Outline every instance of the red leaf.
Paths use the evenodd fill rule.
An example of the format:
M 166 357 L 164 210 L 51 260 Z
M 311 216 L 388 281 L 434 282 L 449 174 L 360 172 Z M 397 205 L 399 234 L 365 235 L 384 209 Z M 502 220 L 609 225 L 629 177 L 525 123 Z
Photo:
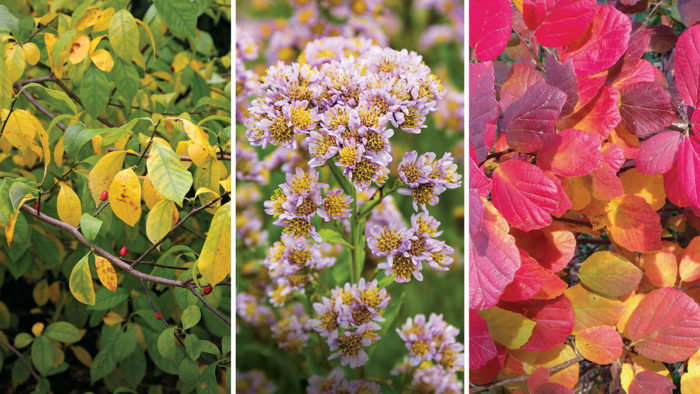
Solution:
M 589 26 L 594 16 L 595 0 L 523 0 L 523 15 L 526 25 L 533 31 L 540 45 L 551 47 L 558 47 L 572 43 L 582 36 Z
M 661 84 L 654 82 L 639 82 L 622 87 L 620 91 L 620 107 L 621 123 L 624 128 L 636 135 L 643 137 L 658 131 L 667 126 L 675 119 L 675 112 L 671 103 L 670 97 Z
M 538 151 L 553 134 L 559 114 L 566 99 L 566 94 L 559 89 L 540 81 L 530 87 L 521 99 L 510 105 L 504 113 L 503 124 L 508 145 L 514 149 L 523 153 Z
M 606 163 L 601 161 L 596 169 L 591 172 L 593 197 L 602 200 L 608 200 L 613 199 L 624 194 L 624 188 L 620 180 L 617 175 L 617 171 Z
M 615 172 L 619 171 L 625 161 L 625 157 L 622 149 L 616 145 L 610 143 L 606 143 L 601 149 L 601 155 L 602 153 L 601 162 L 605 163 L 611 167 Z
M 497 356 L 496 347 L 484 319 L 474 310 L 470 308 L 469 313 L 469 345 L 470 369 L 477 369 L 485 365 L 491 359 Z
M 576 347 L 584 358 L 597 364 L 605 365 L 613 362 L 621 356 L 623 348 L 623 343 L 619 333 L 611 326 L 602 325 L 589 328 L 579 331 L 576 335 Z
M 597 96 L 577 112 L 564 119 L 560 123 L 560 128 L 573 128 L 585 131 L 591 134 L 598 136 L 601 141 L 607 138 L 611 131 L 619 124 L 621 117 L 618 105 L 619 101 L 619 94 L 617 89 L 611 85 L 606 85 L 599 92 Z
M 523 314 L 526 317 L 536 322 L 536 324 L 528 341 L 521 349 L 534 352 L 546 351 L 555 348 L 564 343 L 568 335 L 573 332 L 575 321 L 575 315 L 573 307 L 566 295 L 561 295 L 553 300 L 529 300 L 516 303 L 510 303 L 502 302 L 498 305 L 504 309 Z
M 681 98 L 690 106 L 697 107 L 699 102 L 700 76 L 698 72 L 700 68 L 700 26 L 696 25 L 691 27 L 681 34 L 677 42 L 674 57 L 674 73 L 678 92 Z
M 667 377 L 650 371 L 641 371 L 634 376 L 634 378 L 630 384 L 628 392 L 632 394 L 666 393 L 670 394 L 674 392 L 675 385 Z
M 517 246 L 524 250 L 542 266 L 546 270 L 553 273 L 558 272 L 565 268 L 573 257 L 576 249 L 576 240 L 573 233 L 569 231 L 560 229 L 554 226 L 550 226 L 542 229 L 526 232 L 513 228 L 511 229 L 511 233 L 515 238 Z
M 573 69 L 573 65 L 571 59 L 561 64 L 552 53 L 547 56 L 547 68 L 546 83 L 562 90 L 567 96 L 567 98 L 561 110 L 560 117 L 570 114 L 574 109 L 579 99 L 577 90 L 578 86 L 577 79 Z
M 581 108 L 587 104 L 591 100 L 596 97 L 603 86 L 607 78 L 607 73 L 599 73 L 599 74 L 584 76 L 577 75 L 577 81 L 579 101 L 577 104 L 577 108 Z
M 634 342 L 637 353 L 649 358 L 669 363 L 673 363 L 687 359 L 697 351 L 700 344 L 700 308 L 694 300 L 683 292 L 674 288 L 663 288 L 651 291 L 639 304 L 632 314 L 627 324 L 627 330 L 630 339 Z
M 474 160 L 470 159 L 469 176 L 469 188 L 476 190 L 481 197 L 487 197 L 491 189 L 491 181 L 478 166 Z
M 689 136 L 684 136 L 681 141 L 678 148 L 677 164 L 678 168 L 678 175 L 681 180 L 684 190 L 691 203 L 696 207 L 700 207 L 700 139 L 693 135 Z
M 662 53 L 668 52 L 675 46 L 677 39 L 676 33 L 672 27 L 665 25 L 656 25 L 647 27 L 650 33 L 650 41 L 649 50 L 653 52 Z
M 601 159 L 600 144 L 598 137 L 576 129 L 568 129 L 562 131 L 554 136 L 550 141 L 538 154 L 537 164 L 545 171 L 551 171 L 560 176 L 569 177 L 583 176 L 588 174 L 597 167 Z
M 511 5 L 508 0 L 473 0 L 469 2 L 469 44 L 474 50 L 475 56 L 481 61 L 490 61 L 498 57 L 505 48 L 511 34 L 512 14 Z
M 673 204 L 679 207 L 687 207 L 693 204 L 687 195 L 679 174 L 678 164 L 678 160 L 676 160 L 670 170 L 664 174 L 664 187 L 668 200 Z
M 493 182 L 492 195 L 493 204 L 510 224 L 525 231 L 544 227 L 552 222 L 551 213 L 559 207 L 559 199 L 557 186 L 537 167 L 527 162 L 516 160 L 510 160 L 500 164 L 498 168 L 493 172 L 492 178 Z
M 550 172 L 545 172 L 545 175 L 554 183 L 557 188 L 559 203 L 558 207 L 551 214 L 556 217 L 560 217 L 563 215 L 571 208 L 572 204 L 562 185 L 561 180 L 554 173 Z
M 550 382 L 542 385 L 537 388 L 532 394 L 574 394 L 573 390 L 559 383 Z
M 584 76 L 598 73 L 607 69 L 614 65 L 625 52 L 631 31 L 631 22 L 629 18 L 612 6 L 601 6 L 595 6 L 595 15 L 591 23 L 589 30 L 583 38 L 572 44 L 559 49 L 559 56 L 562 61 L 573 58 L 573 64 L 577 75 Z
M 649 62 L 643 59 L 639 59 L 628 66 L 626 65 L 616 77 L 612 84 L 616 87 L 619 88 L 639 82 L 656 82 L 662 84 L 662 86 L 666 87 L 666 83 L 665 78 L 661 72 Z
M 514 275 L 520 265 L 520 256 L 512 236 L 508 234 L 509 227 L 507 222 L 488 200 L 481 198 L 483 205 L 483 211 L 482 222 L 469 227 L 476 227 L 470 234 L 470 255 L 469 259 L 470 269 L 469 291 L 470 297 L 470 309 L 485 309 L 495 305 L 508 284 L 513 281 Z
M 535 69 L 532 65 L 521 63 L 515 63 L 511 68 L 500 90 L 500 108 L 504 111 L 514 102 L 518 100 L 523 96 L 530 86 L 538 82 L 544 82 L 544 78 L 540 72 Z
M 684 135 L 674 131 L 663 131 L 642 142 L 640 148 L 639 154 L 636 162 L 638 171 L 647 174 L 663 174 L 669 171 L 672 167 L 675 161 L 679 145 Z
M 485 159 L 488 153 L 489 147 L 485 142 L 485 136 L 487 124 L 495 122 L 498 117 L 499 112 L 494 89 L 494 76 L 493 65 L 490 61 L 485 63 L 469 63 L 469 138 L 471 143 L 474 147 L 478 160 L 481 161 Z
M 513 302 L 528 300 L 534 295 L 538 293 L 551 274 L 545 270 L 539 263 L 525 252 L 520 250 L 521 267 L 516 272 L 513 282 L 507 285 L 500 299 L 502 300 Z
M 549 383 L 549 372 L 548 368 L 540 367 L 532 372 L 528 378 L 527 383 L 527 387 L 530 392 L 535 392 L 537 388 L 545 384 Z
M 506 356 L 506 349 L 503 345 L 496 344 L 497 356 L 491 359 L 483 366 L 477 369 L 469 369 L 469 382 L 479 385 L 485 385 L 493 379 L 498 376 L 505 362 Z

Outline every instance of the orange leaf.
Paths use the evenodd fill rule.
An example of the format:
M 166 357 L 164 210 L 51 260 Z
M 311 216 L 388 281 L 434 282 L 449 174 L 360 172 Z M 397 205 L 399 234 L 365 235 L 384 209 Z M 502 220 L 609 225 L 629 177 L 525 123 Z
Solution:
M 669 249 L 664 247 L 663 249 L 655 252 L 646 253 L 642 255 L 643 268 L 647 277 L 651 283 L 658 287 L 673 287 L 676 282 L 678 274 L 678 264 L 675 254 Z
M 623 342 L 618 332 L 612 326 L 596 326 L 580 331 L 576 336 L 576 348 L 582 356 L 588 360 L 601 365 L 610 364 L 621 356 L 623 348 Z
M 651 175 L 640 173 L 634 167 L 621 174 L 620 177 L 625 193 L 640 196 L 656 211 L 662 208 L 666 201 L 666 195 L 664 187 L 662 174 Z
M 662 247 L 661 240 L 662 229 L 659 216 L 647 202 L 641 197 L 633 195 L 623 195 L 609 202 L 608 209 L 606 217 L 607 221 L 607 226 L 610 236 L 614 242 L 631 251 L 642 252 L 642 253 L 660 249 Z
M 700 279 L 700 236 L 696 236 L 691 241 L 681 257 L 679 265 L 679 272 L 682 282 L 688 282 Z

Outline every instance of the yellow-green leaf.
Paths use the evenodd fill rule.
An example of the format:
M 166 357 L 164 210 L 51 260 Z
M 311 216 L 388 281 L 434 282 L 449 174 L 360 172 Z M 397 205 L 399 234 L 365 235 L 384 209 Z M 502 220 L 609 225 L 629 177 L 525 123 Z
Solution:
M 146 233 L 149 240 L 154 244 L 169 232 L 172 227 L 172 218 L 174 206 L 174 202 L 167 200 L 161 200 L 150 211 L 147 219 L 146 228 Z
M 484 318 L 495 341 L 509 349 L 517 349 L 524 345 L 528 341 L 531 336 L 536 323 L 521 314 L 495 307 L 484 310 L 478 312 Z
M 59 218 L 64 222 L 76 227 L 80 224 L 80 219 L 82 215 L 82 211 L 81 202 L 77 194 L 68 186 L 64 182 L 59 182 L 60 189 L 57 201 L 57 209 Z
M 131 168 L 127 168 L 117 173 L 114 177 L 110 185 L 108 193 L 111 207 L 116 216 L 130 226 L 134 226 L 138 221 L 141 215 L 141 187 L 138 178 Z
M 76 299 L 82 303 L 90 305 L 95 305 L 95 294 L 92 282 L 92 279 L 88 262 L 88 255 L 85 255 L 73 268 L 69 280 L 69 287 L 71 292 Z
M 101 256 L 95 255 L 95 262 L 96 270 L 99 279 L 102 284 L 107 288 L 112 291 L 116 291 L 117 285 L 117 278 L 116 273 L 113 267 L 109 261 L 105 258 Z
M 107 190 L 117 172 L 121 170 L 126 155 L 126 151 L 117 151 L 113 152 L 109 152 L 98 161 L 88 175 L 88 185 L 92 197 L 96 206 L 99 206 L 101 202 L 101 195 L 104 190 Z
M 625 258 L 609 251 L 599 251 L 589 256 L 582 264 L 579 270 L 579 277 L 584 285 L 595 292 L 612 298 L 616 298 L 629 293 L 637 287 L 643 275 L 641 270 Z
M 220 207 L 215 214 L 211 224 L 199 258 L 197 263 L 199 271 L 210 285 L 214 286 L 220 282 L 230 273 L 231 245 L 231 214 L 230 201 Z
M 134 56 L 139 52 L 139 34 L 136 22 L 129 11 L 122 9 L 114 14 L 110 21 L 108 33 L 110 42 L 114 50 L 118 56 L 129 63 Z
M 26 63 L 25 62 L 25 54 L 23 48 L 19 45 L 15 43 L 8 43 L 5 49 L 5 53 L 4 58 L 6 64 L 9 77 L 12 82 L 18 81 L 24 72 Z
M 164 198 L 175 202 L 181 206 L 184 198 L 191 186 L 193 181 L 191 173 L 184 168 L 181 163 L 177 154 L 168 146 L 156 140 L 152 145 L 149 158 L 147 160 L 147 169 L 154 187 Z

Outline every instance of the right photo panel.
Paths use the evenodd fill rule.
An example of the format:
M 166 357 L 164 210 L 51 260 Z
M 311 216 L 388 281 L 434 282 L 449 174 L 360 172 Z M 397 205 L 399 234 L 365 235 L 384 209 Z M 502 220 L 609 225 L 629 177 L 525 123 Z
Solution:
M 471 392 L 544 393 L 692 393 L 700 391 L 700 142 L 700 31 L 700 1 L 608 0 L 470 0 L 469 7 L 468 69 L 469 143 L 469 388 Z
M 242 393 L 461 393 L 465 388 L 465 297 L 464 80 L 464 3 L 452 0 L 325 0 L 237 1 L 236 34 L 236 391 Z

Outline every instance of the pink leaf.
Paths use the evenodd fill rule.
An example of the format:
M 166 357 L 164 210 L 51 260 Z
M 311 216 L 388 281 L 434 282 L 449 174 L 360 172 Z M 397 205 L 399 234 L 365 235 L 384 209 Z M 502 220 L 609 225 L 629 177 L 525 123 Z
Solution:
M 521 99 L 509 106 L 504 114 L 503 125 L 508 144 L 514 149 L 523 153 L 533 152 L 541 149 L 545 142 L 554 135 L 557 118 L 566 99 L 566 94 L 559 89 L 540 81 L 531 86 Z
M 572 44 L 559 48 L 559 54 L 562 61 L 573 59 L 574 68 L 579 77 L 598 73 L 607 69 L 614 65 L 625 52 L 631 31 L 631 21 L 627 16 L 613 7 L 600 5 L 595 7 L 595 14 L 589 30 L 583 38 Z
M 485 63 L 469 63 L 469 138 L 471 143 L 474 147 L 478 160 L 481 161 L 485 159 L 488 153 L 489 148 L 484 140 L 487 127 L 487 124 L 494 122 L 498 117 L 498 105 L 495 94 L 494 87 L 494 78 L 493 65 L 490 61 Z
M 564 116 L 570 114 L 574 109 L 579 99 L 577 90 L 578 88 L 577 79 L 573 69 L 573 65 L 570 59 L 563 63 L 558 62 L 556 58 L 552 53 L 547 58 L 547 70 L 546 83 L 562 90 L 567 96 L 565 103 L 561 111 L 560 116 Z
M 480 368 L 497 355 L 497 350 L 485 320 L 473 309 L 469 309 L 469 354 L 470 362 L 469 369 L 475 369 Z
M 510 224 L 525 231 L 544 227 L 552 222 L 551 213 L 559 207 L 559 196 L 556 184 L 547 177 L 540 168 L 527 162 L 516 160 L 510 160 L 500 164 L 493 174 L 492 200 L 494 205 Z
M 674 131 L 663 131 L 642 142 L 640 148 L 639 155 L 636 162 L 638 171 L 647 174 L 663 174 L 669 171 L 672 167 L 675 161 L 679 145 L 684 135 Z
M 624 128 L 630 132 L 638 136 L 643 137 L 656 132 L 669 125 L 675 118 L 675 112 L 671 103 L 670 97 L 661 84 L 654 82 L 639 82 L 624 86 L 620 90 L 620 107 L 621 123 Z
M 512 14 L 511 5 L 508 0 L 473 0 L 469 2 L 469 44 L 474 50 L 476 57 L 481 61 L 490 61 L 498 57 L 505 48 L 511 34 Z
M 600 142 L 596 136 L 576 129 L 566 129 L 555 135 L 543 149 L 538 154 L 537 164 L 545 171 L 552 171 L 559 176 L 570 177 L 583 176 L 588 174 L 596 168 L 601 159 Z
M 677 42 L 674 58 L 674 73 L 676 80 L 676 85 L 680 96 L 685 102 L 689 106 L 697 107 L 699 101 L 700 79 L 700 26 L 696 25 L 691 27 L 681 34 Z
M 692 202 L 686 192 L 679 174 L 678 164 L 678 160 L 676 160 L 669 171 L 664 174 L 664 187 L 667 198 L 673 204 L 679 207 L 687 207 L 692 205 Z
M 544 78 L 540 72 L 535 69 L 532 65 L 521 63 L 515 63 L 510 70 L 500 90 L 500 108 L 504 111 L 514 102 L 518 100 L 523 96 L 530 86 L 538 82 L 544 82 Z
M 678 168 L 678 174 L 686 194 L 692 204 L 696 207 L 700 207 L 700 139 L 693 135 L 689 136 L 684 136 L 681 141 L 678 148 L 677 164 Z
M 643 370 L 636 374 L 629 386 L 628 394 L 641 394 L 656 393 L 660 394 L 664 393 L 671 394 L 674 392 L 675 385 L 670 381 L 668 377 L 649 371 L 645 371 Z
M 523 15 L 526 25 L 533 31 L 540 45 L 551 47 L 558 47 L 569 44 L 579 39 L 588 28 L 594 16 L 595 0 L 523 0 Z

